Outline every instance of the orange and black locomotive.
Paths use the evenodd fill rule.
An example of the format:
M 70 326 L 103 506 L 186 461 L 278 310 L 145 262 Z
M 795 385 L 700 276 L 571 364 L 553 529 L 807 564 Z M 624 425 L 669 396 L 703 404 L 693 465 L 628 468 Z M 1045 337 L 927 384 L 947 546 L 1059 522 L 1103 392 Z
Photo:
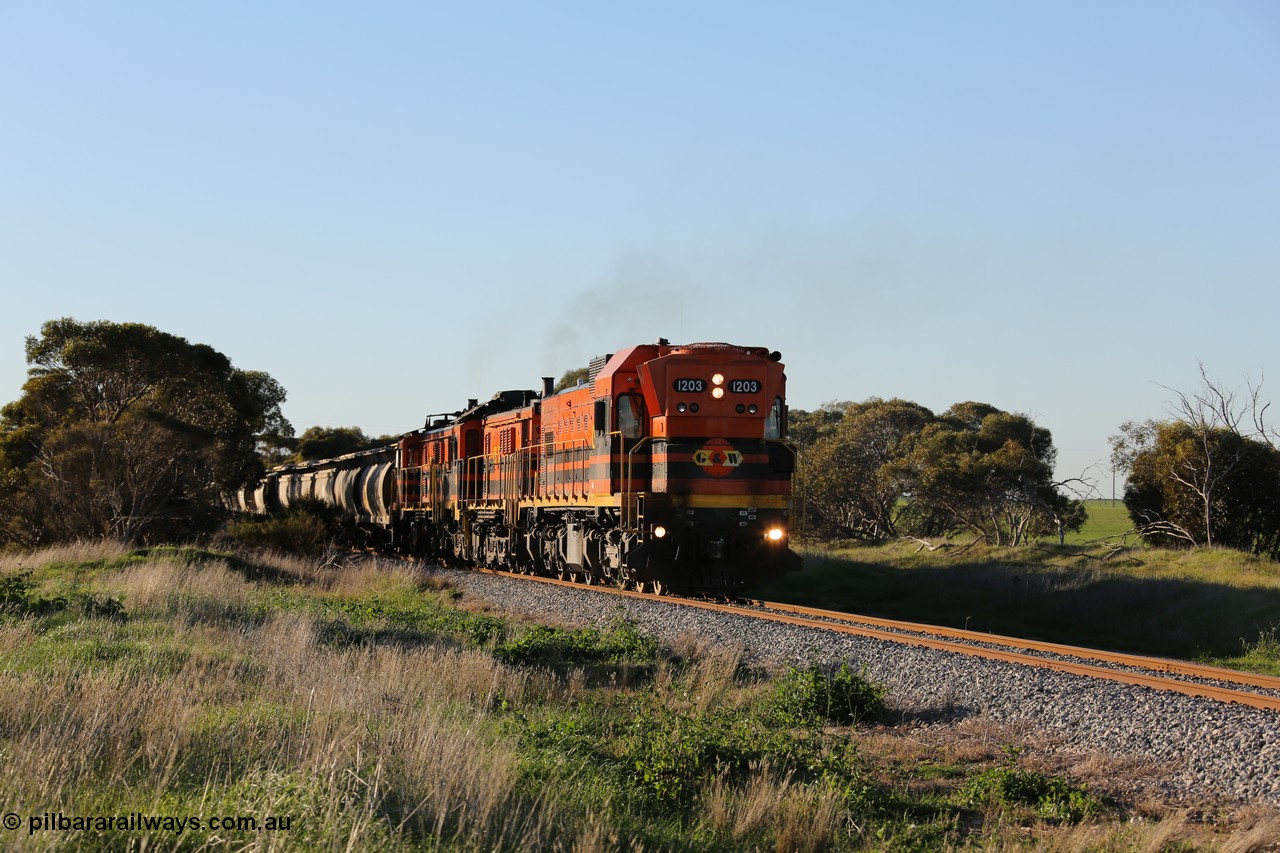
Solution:
M 779 352 L 719 343 L 673 345 L 661 340 L 593 360 L 585 381 L 556 393 L 546 378 L 541 392 L 508 391 L 431 420 L 390 447 L 272 470 L 253 498 L 258 509 L 285 505 L 298 496 L 316 497 L 343 508 L 394 550 L 430 559 L 661 591 L 731 593 L 800 567 L 800 559 L 789 547 L 795 452 L 786 439 L 785 375 Z

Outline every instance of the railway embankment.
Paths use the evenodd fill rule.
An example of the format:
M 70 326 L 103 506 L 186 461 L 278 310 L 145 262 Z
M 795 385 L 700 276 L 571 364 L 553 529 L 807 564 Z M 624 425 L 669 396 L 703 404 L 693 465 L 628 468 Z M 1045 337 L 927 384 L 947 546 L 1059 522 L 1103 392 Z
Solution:
M 980 721 L 1006 727 L 1039 744 L 1050 744 L 1059 752 L 1100 761 L 1109 758 L 1131 768 L 1146 768 L 1132 780 L 1132 788 L 1187 804 L 1225 800 L 1280 803 L 1280 713 L 1211 700 L 866 637 L 842 635 L 818 628 L 762 623 L 745 614 L 708 613 L 669 603 L 615 597 L 587 589 L 566 589 L 470 573 L 449 572 L 449 582 L 498 606 L 578 624 L 605 625 L 624 617 L 668 646 L 694 641 L 707 647 L 740 649 L 745 658 L 779 665 L 817 663 L 828 666 L 847 664 L 888 688 L 890 706 L 899 719 L 925 726 Z

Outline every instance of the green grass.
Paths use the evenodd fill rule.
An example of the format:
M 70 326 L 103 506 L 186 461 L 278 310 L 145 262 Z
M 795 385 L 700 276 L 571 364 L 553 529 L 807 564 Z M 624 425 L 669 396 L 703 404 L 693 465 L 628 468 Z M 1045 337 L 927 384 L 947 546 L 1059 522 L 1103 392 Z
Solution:
M 1080 531 L 1066 534 L 1064 538 L 1064 544 L 1077 545 L 1121 537 L 1132 530 L 1132 522 L 1122 501 L 1106 499 L 1086 500 L 1087 522 Z M 1055 536 L 1051 541 L 1057 541 Z
M 1243 638 L 1238 655 L 1206 656 L 1205 660 L 1216 665 L 1280 677 L 1280 637 L 1277 637 L 1277 624 L 1260 631 L 1255 638 Z
M 970 806 L 995 805 L 1029 807 L 1041 819 L 1055 821 L 1079 821 L 1097 814 L 1103 810 L 1105 802 L 1088 791 L 1087 787 L 1073 785 L 1059 777 L 1052 777 L 1019 765 L 1016 754 L 1011 754 L 1009 762 L 1001 766 L 994 767 L 970 779 L 962 791 L 962 797 Z
M 1280 624 L 1280 565 L 1237 552 L 1221 550 L 1167 551 L 1137 547 L 1115 552 L 1103 547 L 1042 546 L 1022 549 L 964 548 L 926 551 L 913 542 L 882 546 L 815 547 L 804 551 L 805 570 L 753 593 L 765 599 L 1057 642 L 1188 659 L 1234 660 L 1235 664 L 1268 672 L 1264 658 L 1270 646 L 1262 646 L 1262 654 L 1242 655 L 1242 647 Z

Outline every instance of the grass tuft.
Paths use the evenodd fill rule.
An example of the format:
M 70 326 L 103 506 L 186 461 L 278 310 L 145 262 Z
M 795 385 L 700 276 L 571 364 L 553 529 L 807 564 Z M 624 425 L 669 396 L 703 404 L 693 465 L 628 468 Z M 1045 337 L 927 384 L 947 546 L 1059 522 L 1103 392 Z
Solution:
M 774 713 L 782 724 L 791 726 L 820 724 L 849 725 L 871 721 L 883 712 L 885 691 L 883 687 L 870 681 L 862 674 L 854 673 L 847 663 L 834 670 L 825 669 L 815 664 L 805 668 L 791 668 L 775 682 L 773 696 Z

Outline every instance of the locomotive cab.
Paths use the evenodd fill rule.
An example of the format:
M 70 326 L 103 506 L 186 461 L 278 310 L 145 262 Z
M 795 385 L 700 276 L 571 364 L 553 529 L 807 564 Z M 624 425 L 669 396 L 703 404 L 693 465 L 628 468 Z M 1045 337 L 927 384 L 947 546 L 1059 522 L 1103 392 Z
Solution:
M 626 556 L 626 564 L 639 576 L 662 586 L 728 593 L 800 566 L 800 559 L 788 547 L 794 449 L 785 442 L 785 372 L 778 353 L 723 344 L 699 344 L 672 347 L 661 343 L 615 355 L 596 382 L 596 394 L 616 411 L 609 455 L 615 461 L 611 489 L 619 498 L 624 526 L 636 531 L 636 543 Z

